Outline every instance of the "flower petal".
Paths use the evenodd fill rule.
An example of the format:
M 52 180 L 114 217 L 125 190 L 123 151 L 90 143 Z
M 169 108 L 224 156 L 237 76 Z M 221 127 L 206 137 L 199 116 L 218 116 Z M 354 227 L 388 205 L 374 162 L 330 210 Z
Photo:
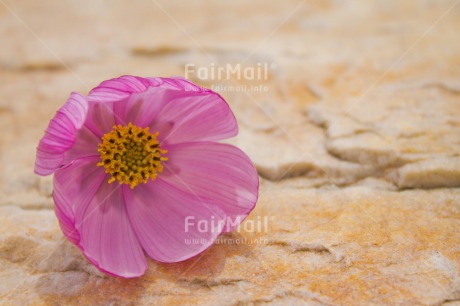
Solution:
M 149 100 L 147 105 L 143 104 L 144 94 L 151 86 L 156 86 L 161 84 L 161 79 L 150 78 L 149 79 L 127 75 L 105 81 L 90 91 L 88 95 L 88 99 L 90 103 L 90 114 L 87 125 L 94 133 L 100 137 L 111 130 L 113 126 L 117 124 L 126 125 L 130 122 L 136 124 L 136 117 L 143 118 L 148 118 L 147 122 L 151 122 L 152 118 L 154 118 L 154 114 L 150 114 L 148 106 L 159 107 L 155 102 L 156 96 Z M 147 126 L 145 124 L 140 126 Z
M 100 138 L 111 130 L 115 124 L 114 112 L 113 108 L 113 103 L 107 102 L 96 102 L 89 101 L 89 107 L 87 119 L 85 123 L 86 127 L 99 138 Z
M 129 278 L 143 275 L 147 267 L 145 257 L 128 219 L 121 187 L 117 184 L 107 184 L 108 179 L 102 168 L 95 165 L 98 161 L 97 156 L 81 159 L 66 167 L 58 170 L 55 175 L 54 194 L 57 215 L 64 233 L 69 240 L 78 245 L 88 259 L 101 270 L 110 274 Z
M 171 143 L 202 140 L 219 140 L 235 136 L 238 131 L 236 120 L 228 105 L 222 97 L 216 93 L 198 86 L 182 78 L 145 78 L 130 76 L 124 76 L 106 81 L 90 91 L 87 99 L 91 102 L 111 105 L 115 118 L 114 123 L 125 125 L 130 122 L 141 127 L 151 126 L 151 132 L 160 131 L 159 138 Z
M 153 132 L 159 131 L 158 139 L 164 143 L 175 143 L 197 141 L 213 141 L 225 139 L 237 135 L 238 131 L 236 120 L 230 108 L 223 98 L 218 94 L 208 90 L 204 91 L 195 91 L 182 91 L 181 96 L 171 101 L 164 106 L 154 121 L 152 122 L 150 130 Z
M 98 129 L 107 131 L 107 126 L 109 129 L 115 124 L 127 125 L 130 122 L 141 127 L 149 126 L 163 106 L 170 101 L 182 95 L 182 87 L 178 86 L 174 83 L 167 82 L 162 78 L 144 78 L 126 75 L 120 77 L 105 81 L 91 91 L 88 96 L 89 101 L 97 105 L 103 106 L 112 113 L 101 117 L 113 119 L 110 124 L 105 124 L 105 128 Z M 103 120 L 93 120 L 96 124 Z
M 143 248 L 151 258 L 163 262 L 178 262 L 192 257 L 207 249 L 215 240 L 221 232 L 222 225 L 219 229 L 219 222 L 225 220 L 225 213 L 210 200 L 204 200 L 184 192 L 158 178 L 154 181 L 136 186 L 134 190 L 130 190 L 129 187 L 123 186 L 129 219 Z
M 168 161 L 164 163 L 164 170 L 161 174 L 161 178 L 182 191 L 194 194 L 204 199 L 213 199 L 231 220 L 224 229 L 224 233 L 230 231 L 239 225 L 254 208 L 258 197 L 258 191 L 259 181 L 257 171 L 247 155 L 236 147 L 228 144 L 205 142 L 196 142 L 171 145 L 167 147 L 167 152 Z
M 55 211 L 65 236 L 74 244 L 78 244 L 80 237 L 79 233 L 75 228 L 75 205 L 79 203 L 87 203 L 94 195 L 97 189 L 95 182 L 101 183 L 105 175 L 102 169 L 95 167 L 98 161 L 98 157 L 89 157 L 80 159 L 69 165 L 56 171 L 54 177 L 54 184 L 53 197 L 55 204 Z
M 56 171 L 54 177 L 54 185 L 53 196 L 55 204 L 55 211 L 65 236 L 74 244 L 78 244 L 80 240 L 80 236 L 78 232 L 75 228 L 75 209 L 76 205 L 86 205 L 94 196 L 99 186 L 105 177 L 105 174 L 102 168 L 95 166 L 99 160 L 98 156 L 79 159 L 70 165 Z
M 178 92 L 158 87 L 151 87 L 145 90 L 147 91 L 132 94 L 124 100 L 113 103 L 115 118 L 117 124 L 127 125 L 130 122 L 140 127 L 147 127 L 156 117 L 165 104 L 172 100 L 177 96 Z
M 180 77 L 173 77 L 169 78 L 161 78 L 162 82 L 162 87 L 167 88 L 173 89 L 181 91 L 194 92 L 212 92 L 212 91 L 203 87 L 197 85 L 184 78 Z
M 95 196 L 89 204 L 84 208 L 82 207 L 76 211 L 76 227 L 81 234 L 81 239 L 79 245 L 88 259 L 100 269 L 111 274 L 128 278 L 137 277 L 143 275 L 147 268 L 146 260 L 139 242 L 133 230 L 127 215 L 122 189 L 120 185 L 103 182 Z
M 65 158 L 65 154 L 74 144 L 78 132 L 83 125 L 85 121 L 88 108 L 88 104 L 85 98 L 81 95 L 77 93 L 72 93 L 67 101 L 57 112 L 55 116 L 50 122 L 44 136 L 41 140 L 37 148 L 37 155 L 35 165 L 35 173 L 41 175 L 47 175 L 51 174 L 57 169 L 62 166 Z
M 133 93 L 143 92 L 151 86 L 156 86 L 161 83 L 161 79 L 153 78 L 145 78 L 133 76 L 126 75 L 118 78 L 107 80 L 103 82 L 89 92 L 88 97 L 89 101 L 96 102 L 113 102 L 123 100 L 129 97 Z
M 91 131 L 84 125 L 78 132 L 74 143 L 71 149 L 68 150 L 65 154 L 63 164 L 67 164 L 77 159 L 86 157 L 95 156 L 99 156 L 98 149 L 98 145 L 101 140 Z

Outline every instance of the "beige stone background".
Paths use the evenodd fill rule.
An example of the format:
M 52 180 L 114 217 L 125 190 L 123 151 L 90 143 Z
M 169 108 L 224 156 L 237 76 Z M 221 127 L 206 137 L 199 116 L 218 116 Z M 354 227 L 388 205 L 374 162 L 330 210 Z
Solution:
M 236 305 L 459 305 L 460 285 L 460 0 L 391 0 L 193 1 L 144 0 L 140 1 L 0 0 L 0 305 L 136 305 L 179 304 Z M 268 231 L 243 230 L 228 234 L 201 256 L 176 264 L 160 264 L 149 260 L 149 270 L 143 278 L 128 280 L 106 276 L 90 265 L 73 244 L 64 240 L 53 211 L 52 177 L 40 178 L 32 173 L 36 146 L 51 118 L 72 91 L 86 92 L 103 80 L 125 74 L 145 76 L 183 76 L 186 63 L 207 67 L 239 63 L 246 67 L 269 62 L 268 80 L 201 80 L 192 75 L 190 79 L 204 86 L 266 85 L 267 92 L 220 90 L 234 111 L 240 126 L 240 135 L 230 141 L 248 152 L 260 173 L 260 199 L 249 220 L 266 219 Z

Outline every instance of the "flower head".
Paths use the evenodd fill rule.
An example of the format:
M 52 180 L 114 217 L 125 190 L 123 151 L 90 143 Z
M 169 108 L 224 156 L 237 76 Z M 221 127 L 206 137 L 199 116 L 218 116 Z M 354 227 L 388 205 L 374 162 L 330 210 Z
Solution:
M 55 211 L 64 235 L 81 249 L 85 256 L 102 271 L 116 276 L 137 277 L 145 273 L 147 266 L 144 252 L 153 259 L 163 262 L 175 262 L 185 260 L 207 249 L 221 233 L 234 230 L 254 208 L 258 195 L 258 176 L 249 158 L 239 149 L 231 145 L 215 142 L 236 135 L 238 130 L 234 116 L 224 99 L 216 93 L 199 87 L 182 78 L 141 78 L 130 75 L 102 82 L 86 96 L 73 93 L 51 121 L 38 146 L 35 172 L 40 175 L 54 174 L 54 192 Z M 219 226 L 196 227 L 200 221 Z

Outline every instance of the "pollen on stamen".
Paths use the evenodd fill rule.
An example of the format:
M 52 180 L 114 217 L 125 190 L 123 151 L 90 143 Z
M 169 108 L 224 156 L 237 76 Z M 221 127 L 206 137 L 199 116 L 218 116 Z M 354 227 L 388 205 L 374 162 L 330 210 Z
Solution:
M 105 167 L 105 172 L 112 175 L 108 182 L 111 183 L 118 180 L 119 184 L 129 184 L 131 189 L 141 183 L 147 183 L 149 179 L 155 180 L 159 173 L 163 171 L 163 167 L 162 162 L 167 161 L 167 157 L 163 156 L 168 152 L 162 149 L 157 139 L 158 132 L 151 134 L 148 127 L 141 128 L 130 123 L 127 126 L 117 125 L 113 127 L 113 130 L 103 136 L 102 141 L 99 145 L 98 151 L 102 160 L 96 165 Z

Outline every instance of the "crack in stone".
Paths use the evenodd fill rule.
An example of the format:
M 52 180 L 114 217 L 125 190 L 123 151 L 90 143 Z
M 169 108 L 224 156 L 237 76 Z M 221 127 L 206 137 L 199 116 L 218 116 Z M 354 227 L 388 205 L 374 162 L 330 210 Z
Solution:
M 352 179 L 347 185 L 353 184 L 367 178 L 373 178 L 382 179 L 394 185 L 400 190 L 408 188 L 424 188 L 453 187 L 460 186 L 460 173 L 456 173 L 456 165 L 443 170 L 438 158 L 430 158 L 415 160 L 413 156 L 405 156 L 398 151 L 397 147 L 392 147 L 390 142 L 386 145 L 387 138 L 376 131 L 376 127 L 360 121 L 349 114 L 342 115 L 357 125 L 353 130 L 344 134 L 330 133 L 336 119 L 337 114 L 324 110 L 321 106 L 311 107 L 312 112 L 308 117 L 312 123 L 325 130 L 324 149 L 333 158 L 340 162 L 350 162 L 360 166 L 370 166 L 369 171 L 363 171 L 359 174 L 350 172 L 347 176 Z M 406 139 L 425 134 L 420 131 L 410 136 L 406 134 L 398 139 Z M 366 125 L 361 129 L 356 127 Z M 439 164 L 437 169 L 434 164 Z M 431 86 L 431 83 L 423 86 Z M 417 174 L 413 171 L 418 169 Z
M 50 206 L 45 204 L 41 205 L 29 205 L 25 204 L 17 205 L 13 203 L 7 203 L 3 204 L 0 204 L 0 207 L 12 207 L 20 209 L 26 211 L 52 211 L 54 210 L 54 206 Z
M 423 81 L 425 82 L 420 82 L 415 84 L 411 84 L 403 86 L 399 86 L 396 90 L 412 89 L 431 88 L 436 88 L 447 92 L 454 95 L 460 95 L 460 86 L 451 85 L 446 83 L 447 82 L 431 81 Z
M 316 253 L 325 253 L 334 255 L 329 248 L 324 245 L 315 243 L 297 243 L 279 240 L 273 240 L 268 242 L 268 245 L 285 247 L 291 250 L 292 253 L 313 252 Z
M 452 303 L 460 302 L 460 298 L 455 298 L 451 299 L 445 299 L 438 304 L 440 305 L 444 305 L 442 306 L 446 305 L 444 306 L 455 305 Z
M 235 285 L 242 282 L 250 283 L 250 281 L 243 279 L 222 279 L 218 280 L 210 279 L 200 279 L 197 278 L 193 279 L 180 279 L 179 281 L 183 283 L 187 283 L 188 285 L 197 286 L 205 288 L 210 288 L 220 286 L 228 286 Z
M 188 49 L 170 45 L 162 45 L 154 48 L 142 47 L 136 47 L 131 49 L 131 53 L 135 56 L 143 56 L 152 57 L 163 56 L 167 56 L 185 53 L 190 51 Z
M 233 306 L 252 305 L 257 305 L 269 303 L 277 303 L 274 301 L 280 300 L 281 304 L 286 298 L 294 298 L 300 300 L 304 303 L 308 303 L 313 301 L 326 306 L 331 306 L 335 304 L 328 303 L 322 300 L 315 293 L 309 292 L 306 294 L 301 294 L 296 292 L 292 290 L 284 290 L 281 292 L 268 297 L 246 300 L 241 300 L 231 305 Z
M 36 72 L 36 71 L 52 73 L 53 72 L 58 72 L 63 71 L 67 69 L 68 68 L 58 62 L 28 62 L 30 63 L 26 63 L 18 68 L 18 70 L 26 73 L 29 72 Z
M 256 168 L 259 175 L 263 178 L 267 179 L 271 181 L 278 181 L 286 179 L 295 177 L 304 176 L 310 173 L 317 173 L 323 171 L 311 163 L 305 162 L 295 162 L 291 163 L 287 163 L 275 168 L 277 170 L 271 169 L 267 169 L 266 167 L 256 164 Z

